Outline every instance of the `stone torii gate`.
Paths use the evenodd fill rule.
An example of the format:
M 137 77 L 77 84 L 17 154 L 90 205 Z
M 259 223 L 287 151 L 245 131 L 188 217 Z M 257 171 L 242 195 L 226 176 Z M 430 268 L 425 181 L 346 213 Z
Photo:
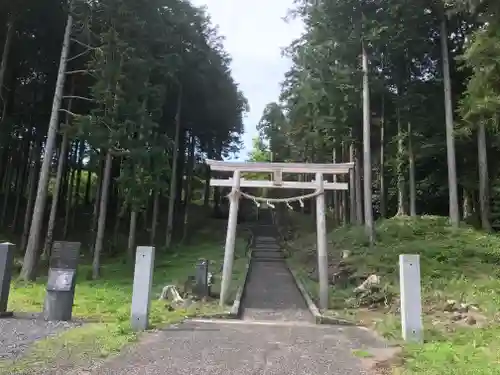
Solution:
M 277 201 L 288 202 L 316 197 L 317 246 L 318 270 L 320 289 L 319 295 L 320 308 L 324 309 L 328 308 L 329 291 L 326 226 L 324 190 L 349 190 L 349 184 L 341 182 L 329 182 L 324 180 L 324 174 L 330 175 L 351 174 L 354 169 L 354 163 L 321 164 L 303 163 L 245 162 L 231 162 L 212 160 L 205 161 L 213 171 L 233 172 L 233 177 L 226 179 L 210 179 L 210 186 L 233 187 L 229 195 L 230 205 L 227 230 L 220 298 L 220 306 L 224 305 L 227 299 L 232 275 L 236 230 L 240 195 L 252 199 L 248 195 L 241 192 L 239 188 L 277 188 L 311 190 L 315 190 L 315 193 L 300 197 L 283 199 L 255 198 L 264 201 Z M 283 181 L 283 173 L 294 174 L 315 174 L 315 180 L 310 182 L 288 181 Z M 272 181 L 260 180 L 246 180 L 240 176 L 242 172 L 272 173 L 273 177 Z M 354 200 L 351 193 L 351 205 Z

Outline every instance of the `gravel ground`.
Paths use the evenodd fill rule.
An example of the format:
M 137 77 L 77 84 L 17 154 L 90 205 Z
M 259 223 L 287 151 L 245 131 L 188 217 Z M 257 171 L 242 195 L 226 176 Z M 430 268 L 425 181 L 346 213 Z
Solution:
M 65 330 L 81 326 L 81 323 L 69 322 L 48 322 L 41 319 L 15 318 L 0 318 L 0 360 L 12 359 L 16 359 L 24 354 L 31 344 L 38 340 L 55 335 Z
M 207 322 L 187 321 L 187 322 L 147 336 L 137 345 L 131 347 L 119 356 L 106 361 L 96 368 L 81 369 L 69 374 L 116 375 L 126 374 L 131 375 L 265 375 L 367 375 L 373 373 L 363 361 L 351 352 L 355 349 L 370 349 L 387 350 L 385 344 L 379 341 L 366 331 L 355 327 L 343 327 L 321 326 L 306 323 L 302 326 L 284 322 L 269 322 L 262 324 L 246 321 L 225 322 L 219 321 Z

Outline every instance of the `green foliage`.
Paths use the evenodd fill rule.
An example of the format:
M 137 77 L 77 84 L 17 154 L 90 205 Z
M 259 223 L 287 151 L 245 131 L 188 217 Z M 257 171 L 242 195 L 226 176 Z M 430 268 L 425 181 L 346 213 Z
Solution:
M 239 151 L 243 129 L 243 115 L 249 109 L 246 99 L 231 76 L 230 58 L 224 49 L 223 40 L 205 10 L 183 0 L 114 0 L 94 1 L 74 0 L 67 4 L 58 0 L 41 2 L 26 0 L 21 7 L 14 4 L 5 7 L 6 12 L 0 12 L 0 45 L 4 46 L 5 23 L 14 20 L 15 31 L 12 45 L 23 46 L 9 56 L 0 106 L 3 111 L 5 94 L 10 92 L 1 129 L 0 147 L 2 158 L 23 145 L 41 140 L 46 133 L 46 119 L 51 107 L 57 68 L 67 13 L 70 9 L 74 17 L 67 80 L 62 107 L 67 125 L 64 129 L 74 142 L 84 142 L 83 154 L 90 159 L 91 168 L 98 174 L 97 161 L 109 151 L 113 153 L 116 164 L 120 161 L 120 170 L 113 169 L 112 184 L 118 183 L 121 205 L 141 210 L 148 204 L 153 190 L 167 196 L 171 172 L 175 121 L 178 116 L 182 131 L 196 138 L 196 160 L 200 163 L 207 154 L 214 158 L 220 158 Z
M 425 333 L 424 345 L 405 345 L 403 355 L 405 360 L 403 368 L 396 372 L 402 374 L 495 374 L 500 373 L 498 365 L 498 350 L 500 346 L 497 312 L 500 304 L 496 291 L 500 288 L 498 265 L 500 261 L 500 236 L 480 232 L 466 226 L 456 229 L 449 227 L 447 217 L 424 216 L 419 218 L 398 217 L 377 222 L 377 242 L 374 247 L 369 248 L 363 233 L 363 228 L 353 227 L 334 230 L 329 234 L 329 256 L 333 259 L 338 259 L 340 250 L 351 250 L 350 256 L 344 261 L 355 283 L 343 288 L 339 286 L 331 289 L 332 308 L 345 310 L 341 315 L 350 315 L 351 319 L 362 319 L 364 324 L 373 324 L 377 330 L 390 339 L 400 340 L 400 318 L 397 312 L 399 299 L 389 297 L 398 295 L 399 282 L 398 257 L 402 253 L 419 254 L 421 263 L 421 278 Z M 371 273 L 380 276 L 385 289 L 387 308 L 383 304 L 374 310 L 349 310 L 346 302 L 358 297 L 352 290 Z M 460 324 L 452 321 L 451 314 L 444 311 L 445 302 L 450 299 L 462 303 L 478 305 L 477 325 Z M 313 263 L 314 257 L 304 255 L 307 248 L 314 252 L 315 235 L 311 234 L 293 243 L 293 263 L 305 278 L 310 263 L 304 265 L 304 258 Z M 317 283 L 308 282 L 311 291 L 316 294 Z M 301 224 L 297 222 L 297 228 L 302 228 Z
M 270 161 L 271 157 L 270 153 L 269 148 L 263 141 L 262 138 L 258 137 L 254 137 L 252 141 L 253 143 L 253 149 L 250 151 L 249 156 L 249 161 L 256 162 L 263 162 Z

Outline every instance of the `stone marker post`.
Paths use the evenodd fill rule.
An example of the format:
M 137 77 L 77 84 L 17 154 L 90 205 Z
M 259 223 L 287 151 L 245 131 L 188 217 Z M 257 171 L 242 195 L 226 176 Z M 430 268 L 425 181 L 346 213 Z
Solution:
M 423 329 L 421 311 L 420 269 L 419 259 L 419 255 L 400 254 L 399 259 L 400 281 L 400 305 L 402 324 L 402 336 L 405 341 L 416 342 L 422 342 L 423 338 Z
M 14 249 L 13 244 L 6 242 L 0 244 L 0 317 L 8 317 L 14 314 L 7 312 L 8 300 L 10 289 L 12 267 L 13 255 L 13 251 Z
M 197 297 L 201 299 L 205 297 L 208 297 L 209 293 L 208 276 L 208 261 L 204 259 L 200 259 L 200 260 L 196 267 L 195 283 L 195 293 Z
M 50 261 L 50 265 L 46 290 L 43 312 L 44 319 L 51 321 L 67 321 L 71 320 L 76 284 L 76 276 L 81 244 L 80 242 L 67 242 L 57 241 L 53 245 Z
M 140 331 L 148 329 L 149 320 L 150 298 L 153 276 L 155 252 L 155 248 L 150 246 L 138 246 L 137 249 L 134 276 L 132 302 L 131 309 L 131 326 L 134 331 Z

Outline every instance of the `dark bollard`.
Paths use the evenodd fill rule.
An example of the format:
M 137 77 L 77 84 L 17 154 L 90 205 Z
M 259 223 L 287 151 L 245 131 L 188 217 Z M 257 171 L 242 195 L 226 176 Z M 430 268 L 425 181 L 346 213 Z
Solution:
M 196 273 L 195 293 L 197 297 L 201 299 L 209 296 L 209 291 L 208 268 L 208 261 L 204 259 L 200 259 L 200 260 L 196 267 Z
M 52 321 L 71 321 L 76 282 L 76 274 L 81 243 L 77 242 L 55 242 L 51 253 L 50 264 L 43 315 L 45 320 Z
M 10 289 L 11 277 L 12 273 L 13 251 L 14 249 L 13 244 L 6 242 L 0 244 L 0 317 L 9 317 L 13 315 L 11 312 L 7 312 L 8 300 Z

